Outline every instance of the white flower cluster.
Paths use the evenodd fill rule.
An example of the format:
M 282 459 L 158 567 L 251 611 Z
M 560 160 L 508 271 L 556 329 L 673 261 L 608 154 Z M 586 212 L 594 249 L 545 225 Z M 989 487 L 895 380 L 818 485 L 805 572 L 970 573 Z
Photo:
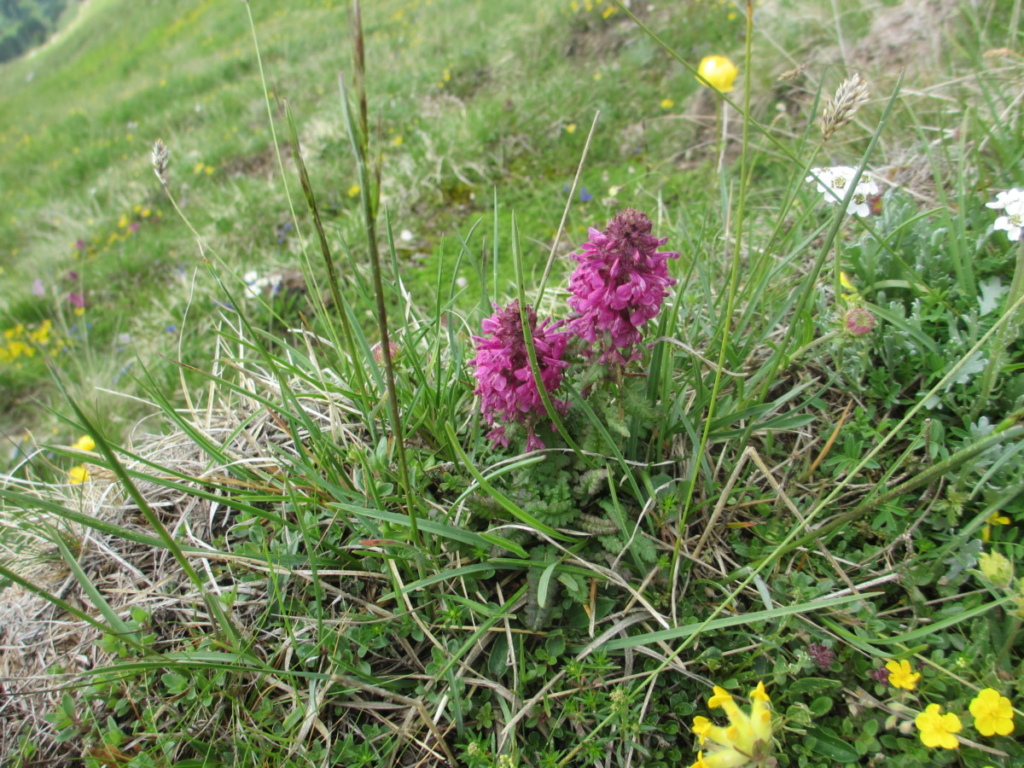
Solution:
M 1005 215 L 999 216 L 994 223 L 994 230 L 1005 230 L 1010 240 L 1018 241 L 1021 237 L 1024 226 L 1024 190 L 1017 188 L 1013 188 L 1003 192 L 998 193 L 995 201 L 986 204 L 986 207 L 1004 211 Z
M 819 167 L 810 169 L 810 175 L 806 179 L 807 183 L 815 182 L 827 203 L 832 204 L 840 202 L 844 199 L 858 169 L 847 166 L 834 166 L 832 167 Z M 847 208 L 847 213 L 863 217 L 870 215 L 871 209 L 868 198 L 879 193 L 878 184 L 865 174 L 861 175 Z
M 282 280 L 281 275 L 260 276 L 259 272 L 253 271 L 247 271 L 243 276 L 243 280 L 246 285 L 246 296 L 250 298 L 257 298 L 264 295 L 275 295 L 279 290 Z

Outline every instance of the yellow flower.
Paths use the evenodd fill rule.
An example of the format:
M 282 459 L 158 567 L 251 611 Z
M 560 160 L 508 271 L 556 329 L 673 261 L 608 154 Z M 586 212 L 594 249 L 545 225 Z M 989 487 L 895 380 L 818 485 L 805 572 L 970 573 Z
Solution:
M 911 691 L 915 689 L 917 681 L 921 678 L 921 673 L 913 672 L 910 663 L 905 660 L 897 661 L 891 660 L 884 666 L 890 673 L 888 679 L 890 684 L 894 687 Z
M 91 478 L 87 469 L 84 465 L 78 465 L 71 468 L 68 472 L 68 479 L 71 484 L 81 484 L 86 482 Z
M 698 73 L 704 80 L 699 81 L 703 84 L 705 80 L 713 88 L 722 93 L 727 93 L 733 90 L 735 80 L 739 69 L 725 56 L 705 56 L 700 63 Z
M 1011 523 L 1010 518 L 1004 515 L 1002 515 L 997 511 L 988 517 L 982 531 L 982 540 L 988 542 L 991 538 L 991 530 L 993 525 L 1007 525 Z
M 959 745 L 959 741 L 955 734 L 962 729 L 962 725 L 958 717 L 953 713 L 940 714 L 941 706 L 937 704 L 929 704 L 923 713 L 918 714 L 914 722 L 919 731 L 920 739 L 925 746 L 933 748 L 956 749 Z
M 969 709 L 975 719 L 974 724 L 975 728 L 981 736 L 1008 735 L 1014 731 L 1012 703 L 1008 698 L 1001 696 L 995 689 L 987 688 L 980 691 L 976 698 L 971 701 Z
M 730 693 L 718 686 L 714 687 L 709 703 L 711 709 L 723 708 L 730 723 L 725 727 L 715 725 L 707 718 L 700 716 L 694 718 L 692 729 L 698 740 L 700 749 L 696 761 L 690 768 L 740 768 L 744 766 L 764 766 L 768 764 L 772 747 L 772 717 L 769 698 L 763 684 L 759 683 L 749 696 L 752 703 L 749 713 L 739 707 Z
M 96 446 L 95 442 L 92 437 L 88 435 L 84 435 L 77 440 L 71 447 L 76 450 L 90 452 L 94 450 Z
M 987 553 L 983 552 L 979 557 L 979 568 L 984 578 L 997 587 L 1007 587 L 1013 579 L 1014 575 L 1013 566 L 1007 558 L 998 552 Z
M 41 324 L 39 328 L 29 334 L 30 338 L 34 343 L 45 346 L 49 343 L 49 338 L 52 327 L 52 320 L 46 319 Z

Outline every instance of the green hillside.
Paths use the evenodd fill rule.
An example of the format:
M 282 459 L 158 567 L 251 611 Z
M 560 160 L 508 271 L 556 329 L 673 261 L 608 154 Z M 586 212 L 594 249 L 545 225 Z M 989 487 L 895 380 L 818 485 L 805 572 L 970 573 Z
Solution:
M 56 28 L 61 17 L 68 5 L 67 0 L 3 0 L 0 4 L 0 62 L 8 61 L 16 58 L 44 43 Z

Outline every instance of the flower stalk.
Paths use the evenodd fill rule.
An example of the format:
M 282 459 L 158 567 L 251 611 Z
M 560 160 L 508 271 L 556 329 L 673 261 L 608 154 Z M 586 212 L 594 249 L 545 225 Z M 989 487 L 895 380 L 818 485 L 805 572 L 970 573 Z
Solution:
M 376 230 L 376 216 L 380 178 L 379 167 L 374 170 L 375 184 L 371 185 L 371 171 L 368 156 L 369 152 L 364 44 L 359 0 L 352 0 L 352 13 L 356 97 L 359 109 L 358 115 L 354 116 L 349 107 L 349 95 L 343 78 L 340 79 L 342 106 L 356 163 L 360 187 L 361 207 L 364 219 L 364 228 L 371 267 L 371 276 L 375 299 L 375 312 L 383 357 L 391 425 L 403 488 L 405 492 L 410 528 L 410 538 L 417 549 L 422 550 L 422 543 L 418 527 L 418 501 L 412 490 L 405 448 L 405 438 L 396 386 L 382 276 Z
M 980 416 L 980 411 L 988 401 L 1001 369 L 1005 351 L 1010 342 L 1018 335 L 1019 319 L 1022 310 L 1017 306 L 1024 295 L 1024 238 L 1017 242 L 1017 258 L 1009 292 L 1005 301 L 1006 312 L 1013 314 L 1000 329 L 993 340 L 988 361 L 983 371 L 980 384 L 981 390 L 971 414 L 971 421 L 975 421 Z

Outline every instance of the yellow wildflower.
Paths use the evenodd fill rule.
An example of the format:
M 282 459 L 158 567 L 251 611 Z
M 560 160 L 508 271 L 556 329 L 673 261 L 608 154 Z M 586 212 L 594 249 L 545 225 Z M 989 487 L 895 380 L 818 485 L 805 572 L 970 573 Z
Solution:
M 91 436 L 87 435 L 83 435 L 71 446 L 73 449 L 81 451 L 90 452 L 94 450 L 96 446 L 95 442 Z
M 941 706 L 937 704 L 929 704 L 924 712 L 917 715 L 914 722 L 919 731 L 920 739 L 925 746 L 933 748 L 954 749 L 958 748 L 960 740 L 954 735 L 962 729 L 962 725 L 958 717 L 953 713 L 940 714 Z
M 969 710 L 974 718 L 975 729 L 983 736 L 1004 735 L 1009 735 L 1014 729 L 1012 705 L 1010 699 L 1002 696 L 995 690 L 991 688 L 987 688 L 980 691 L 977 697 L 972 700 L 969 706 Z
M 33 331 L 29 335 L 30 339 L 36 344 L 44 346 L 49 343 L 49 338 L 52 328 L 52 320 L 46 319 L 41 323 L 39 328 Z
M 915 689 L 917 681 L 921 678 L 921 673 L 913 672 L 910 663 L 906 660 L 895 661 L 891 660 L 884 666 L 890 673 L 888 679 L 890 684 L 894 687 L 911 691 Z
M 772 745 L 772 717 L 769 698 L 763 684 L 759 683 L 749 696 L 752 703 L 749 713 L 739 707 L 732 696 L 723 688 L 715 686 L 708 704 L 711 709 L 723 708 L 729 720 L 729 725 L 725 727 L 715 725 L 709 719 L 699 716 L 694 718 L 692 729 L 698 740 L 700 749 L 696 761 L 690 768 L 740 768 L 744 766 L 765 766 L 769 764 Z
M 704 80 L 700 81 L 703 85 L 705 80 L 713 88 L 721 93 L 727 93 L 732 91 L 734 87 L 734 82 L 738 74 L 738 69 L 726 56 L 706 56 L 700 63 L 698 73 Z
M 991 537 L 992 526 L 997 525 L 1007 525 L 1011 523 L 1010 518 L 1004 515 L 1002 515 L 997 511 L 988 517 L 982 531 L 982 540 L 988 542 Z

